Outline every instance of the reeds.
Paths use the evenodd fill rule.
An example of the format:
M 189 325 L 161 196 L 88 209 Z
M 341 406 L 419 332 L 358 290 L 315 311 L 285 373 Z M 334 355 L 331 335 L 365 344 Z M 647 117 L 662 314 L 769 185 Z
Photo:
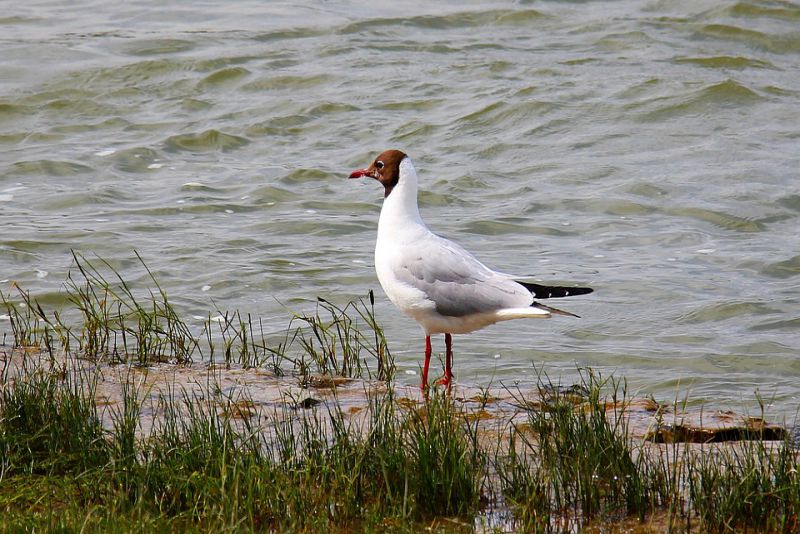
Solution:
M 385 381 L 393 376 L 394 364 L 382 330 L 375 318 L 373 293 L 369 292 L 369 306 L 361 299 L 355 299 L 340 307 L 322 298 L 318 299 L 317 308 L 312 315 L 291 312 L 292 318 L 282 340 L 276 344 L 268 343 L 262 322 L 239 312 L 218 312 L 216 317 L 209 316 L 199 336 L 193 336 L 191 325 L 181 318 L 153 274 L 137 252 L 136 257 L 147 274 L 151 287 L 135 290 L 110 263 L 100 258 L 92 262 L 77 253 L 73 253 L 74 264 L 64 285 L 65 294 L 72 307 L 66 314 L 61 310 L 46 311 L 29 292 L 13 283 L 9 295 L 0 291 L 0 302 L 9 317 L 14 346 L 45 350 L 51 355 L 59 349 L 87 360 L 135 363 L 142 365 L 161 362 L 187 364 L 197 358 L 245 367 L 265 367 L 278 375 L 293 374 L 305 379 L 312 373 L 327 374 L 351 378 L 367 377 Z
M 110 359 L 116 361 L 129 361 L 134 359 L 141 364 L 158 361 L 190 362 L 199 345 L 193 337 L 187 324 L 181 320 L 153 275 L 137 252 L 137 258 L 146 270 L 155 289 L 150 289 L 146 296 L 137 295 L 123 278 L 107 261 L 99 259 L 98 263 L 106 269 L 106 273 L 77 253 L 73 253 L 75 269 L 69 272 L 64 287 L 67 300 L 74 306 L 69 312 L 78 312 L 79 321 L 71 324 L 58 309 L 48 314 L 34 297 L 14 283 L 12 289 L 17 291 L 20 302 L 14 304 L 12 295 L 0 294 L 10 319 L 15 347 L 44 347 L 52 356 L 55 336 L 62 350 L 90 360 Z
M 0 400 L 0 449 L 3 459 L 0 483 L 12 492 L 0 492 L 0 508 L 13 509 L 0 520 L 2 529 L 23 525 L 72 530 L 82 525 L 119 528 L 143 518 L 147 524 L 180 528 L 190 525 L 223 529 L 315 531 L 334 529 L 382 529 L 387 525 L 410 527 L 442 516 L 471 517 L 476 513 L 485 460 L 475 438 L 475 428 L 468 423 L 452 399 L 438 391 L 422 407 L 400 407 L 391 388 L 371 395 L 365 417 L 356 422 L 335 405 L 300 411 L 288 404 L 261 418 L 242 417 L 236 410 L 242 398 L 226 398 L 213 388 L 202 395 L 181 392 L 158 396 L 160 417 L 149 432 L 143 433 L 139 425 L 144 400 L 134 375 L 124 377 L 121 403 L 108 409 L 106 426 L 101 424 L 92 388 L 99 366 L 59 375 L 28 363 L 5 383 Z M 23 488 L 40 478 L 58 477 L 63 491 L 47 493 L 48 507 L 65 511 L 54 516 L 39 506 L 41 495 L 34 496 Z
M 800 480 L 797 475 L 799 452 L 794 441 L 787 435 L 783 441 L 764 441 L 763 436 L 751 435 L 752 439 L 723 443 L 692 445 L 678 442 L 658 445 L 631 437 L 626 412 L 631 408 L 624 381 L 600 378 L 590 369 L 581 373 L 582 381 L 577 390 L 584 393 L 576 400 L 575 389 L 561 390 L 540 379 L 539 387 L 544 393 L 533 409 L 526 409 L 527 419 L 509 430 L 508 458 L 498 455 L 497 467 L 503 494 L 515 512 L 523 531 L 579 530 L 588 524 L 612 525 L 621 520 L 654 521 L 656 531 L 738 532 L 744 530 L 763 532 L 795 532 L 798 527 Z M 518 398 L 521 405 L 530 406 L 523 398 Z
M 369 296 L 370 305 L 369 309 L 361 299 L 352 301 L 342 308 L 322 298 L 318 298 L 318 306 L 314 315 L 294 315 L 293 320 L 301 323 L 296 336 L 317 373 L 345 377 L 364 377 L 373 378 L 373 373 L 362 353 L 367 352 L 377 363 L 374 378 L 384 381 L 391 379 L 394 373 L 394 364 L 382 331 L 374 318 L 374 294 L 370 289 Z M 372 333 L 363 332 L 353 313 L 361 318 Z M 309 363 L 304 358 L 299 364 L 300 369 L 309 369 Z M 320 308 L 326 313 L 321 316 Z
M 500 472 L 507 497 L 517 504 L 530 522 L 532 528 L 551 521 L 553 510 L 560 510 L 564 517 L 592 518 L 599 516 L 608 518 L 634 516 L 641 520 L 648 510 L 648 498 L 635 457 L 634 447 L 624 417 L 625 384 L 602 381 L 590 370 L 584 375 L 581 387 L 563 391 L 539 380 L 544 402 L 527 411 L 526 422 L 513 426 L 510 436 L 513 445 L 509 464 L 501 464 Z M 608 388 L 612 392 L 608 405 L 600 393 Z
M 693 455 L 687 466 L 688 472 L 689 497 L 698 517 L 698 523 L 704 532 L 725 532 L 747 529 L 771 532 L 797 532 L 800 527 L 800 480 L 798 476 L 798 449 L 790 440 L 776 443 L 757 440 L 738 441 L 737 446 L 720 450 L 715 447 Z
M 433 525 L 461 529 L 500 506 L 509 530 L 556 533 L 632 520 L 657 530 L 716 532 L 751 531 L 796 532 L 800 489 L 797 473 L 797 451 L 792 442 L 745 441 L 722 445 L 652 444 L 630 437 L 624 417 L 627 404 L 619 383 L 586 376 L 585 395 L 578 399 L 543 382 L 539 386 L 548 393 L 535 401 L 517 391 L 517 400 L 527 405 L 525 419 L 508 427 L 504 433 L 492 433 L 459 401 L 437 389 L 420 405 L 398 398 L 393 387 L 366 390 L 366 407 L 353 413 L 334 401 L 304 410 L 291 401 L 257 414 L 241 407 L 252 406 L 246 390 L 224 393 L 209 370 L 209 386 L 199 392 L 169 386 L 152 401 L 140 371 L 123 373 L 120 403 L 98 407 L 95 388 L 108 368 L 71 359 L 64 368 L 24 354 L 24 363 L 4 370 L 0 409 L 0 498 L 0 528 L 78 529 L 83 527 L 125 529 L 140 522 L 158 529 L 227 529 L 296 531 L 411 530 Z M 140 423 L 147 402 L 156 404 L 158 416 L 146 431 Z

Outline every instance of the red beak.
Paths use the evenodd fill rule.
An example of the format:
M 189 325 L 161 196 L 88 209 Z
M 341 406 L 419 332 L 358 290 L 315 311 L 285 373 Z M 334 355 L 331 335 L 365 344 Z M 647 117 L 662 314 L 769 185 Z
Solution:
M 372 177 L 373 175 L 371 171 L 369 169 L 365 168 L 366 169 L 361 169 L 353 171 L 349 176 L 350 179 L 356 178 L 360 178 L 365 176 L 369 176 Z

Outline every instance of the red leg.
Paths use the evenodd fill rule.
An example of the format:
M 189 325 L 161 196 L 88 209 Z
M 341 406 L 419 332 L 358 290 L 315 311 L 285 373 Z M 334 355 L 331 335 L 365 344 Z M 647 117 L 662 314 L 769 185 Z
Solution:
M 450 333 L 445 333 L 446 355 L 446 359 L 444 375 L 441 381 L 442 385 L 450 387 L 452 376 L 452 357 L 453 359 L 452 350 L 452 337 Z
M 428 374 L 429 365 L 432 351 L 430 336 L 426 336 L 425 360 L 422 375 L 421 389 L 423 392 L 426 391 L 427 386 Z

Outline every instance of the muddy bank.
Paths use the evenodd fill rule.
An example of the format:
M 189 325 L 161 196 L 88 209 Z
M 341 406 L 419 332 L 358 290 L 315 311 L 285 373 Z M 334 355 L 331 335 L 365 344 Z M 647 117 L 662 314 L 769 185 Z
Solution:
M 93 395 L 104 426 L 111 428 L 113 415 L 124 402 L 124 395 L 134 395 L 140 406 L 139 433 L 147 435 L 168 404 L 179 404 L 183 400 L 206 405 L 232 417 L 269 427 L 277 415 L 288 417 L 297 416 L 308 410 L 340 410 L 356 423 L 374 397 L 392 389 L 399 405 L 409 409 L 422 409 L 425 399 L 419 388 L 392 384 L 382 381 L 314 374 L 303 376 L 279 376 L 265 369 L 207 362 L 179 364 L 164 362 L 141 365 L 89 361 L 60 353 L 53 356 L 34 350 L 0 348 L 0 374 L 3 388 L 31 372 L 49 372 L 79 376 Z M 618 401 L 610 397 L 602 402 L 610 416 L 622 413 L 629 437 L 655 444 L 680 443 L 717 443 L 758 439 L 770 441 L 785 439 L 793 429 L 759 415 L 697 408 L 683 409 L 679 405 L 660 403 L 650 398 L 627 398 Z M 512 425 L 524 429 L 530 410 L 548 411 L 554 398 L 567 399 L 579 410 L 587 400 L 587 391 L 581 385 L 563 386 L 540 384 L 535 387 L 499 386 L 488 389 L 455 383 L 450 392 L 451 397 L 469 420 L 477 420 L 481 429 L 493 436 Z

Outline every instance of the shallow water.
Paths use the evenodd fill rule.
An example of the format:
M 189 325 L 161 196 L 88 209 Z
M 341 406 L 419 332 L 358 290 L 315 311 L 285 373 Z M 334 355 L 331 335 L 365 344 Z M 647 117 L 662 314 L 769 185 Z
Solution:
M 800 7 L 789 2 L 511 2 L 414 4 L 325 2 L 299 5 L 236 1 L 218 5 L 171 2 L 113 5 L 103 2 L 36 2 L 0 15 L 0 287 L 7 293 L 13 280 L 52 305 L 64 304 L 62 285 L 72 262 L 70 249 L 105 258 L 129 280 L 146 281 L 133 252 L 137 249 L 181 311 L 198 322 L 215 308 L 252 313 L 279 332 L 289 321 L 284 307 L 312 311 L 317 295 L 340 304 L 376 288 L 378 319 L 384 324 L 404 382 L 413 385 L 423 341 L 417 326 L 397 313 L 381 293 L 371 265 L 381 191 L 375 183 L 346 181 L 347 174 L 387 147 L 401 148 L 412 156 L 422 179 L 421 211 L 431 228 L 460 242 L 491 266 L 538 280 L 591 284 L 597 293 L 558 304 L 583 317 L 509 323 L 455 338 L 457 380 L 468 385 L 529 382 L 540 367 L 552 378 L 574 379 L 579 365 L 627 377 L 630 390 L 668 400 L 685 395 L 718 408 L 754 406 L 755 391 L 792 419 L 800 397 L 800 97 Z

